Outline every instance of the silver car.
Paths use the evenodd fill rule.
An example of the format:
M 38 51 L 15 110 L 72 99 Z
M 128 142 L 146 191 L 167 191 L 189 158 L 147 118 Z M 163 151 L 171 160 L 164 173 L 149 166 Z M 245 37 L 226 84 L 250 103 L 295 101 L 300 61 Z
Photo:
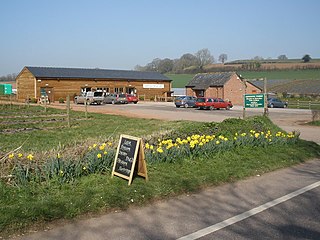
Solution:
M 128 102 L 128 101 L 125 94 L 121 94 L 115 93 L 113 94 L 109 94 L 105 96 L 104 102 L 107 103 L 116 104 L 120 103 L 123 104 L 127 104 Z

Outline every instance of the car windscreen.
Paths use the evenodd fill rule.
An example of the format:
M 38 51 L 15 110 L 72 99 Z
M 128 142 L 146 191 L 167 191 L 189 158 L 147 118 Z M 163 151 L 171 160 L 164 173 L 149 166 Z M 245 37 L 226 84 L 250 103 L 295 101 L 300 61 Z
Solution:
M 126 95 L 124 94 L 119 94 L 119 97 L 122 98 L 126 98 Z
M 205 102 L 205 98 L 199 98 L 198 97 L 197 102 Z
M 103 96 L 103 92 L 94 92 L 94 96 L 97 97 Z

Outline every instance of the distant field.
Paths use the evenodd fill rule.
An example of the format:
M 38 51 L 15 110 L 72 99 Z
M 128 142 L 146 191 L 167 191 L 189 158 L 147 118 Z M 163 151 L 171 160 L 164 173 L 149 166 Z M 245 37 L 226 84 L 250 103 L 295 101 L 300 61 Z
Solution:
M 243 77 L 247 79 L 254 79 L 266 77 L 267 79 L 271 79 L 284 80 L 282 79 L 289 80 L 320 80 L 320 70 L 282 70 L 278 71 L 263 71 L 259 72 L 241 71 L 237 72 Z
M 309 70 L 289 70 L 267 71 L 259 71 L 255 72 L 249 71 L 239 71 L 238 73 L 243 77 L 247 79 L 257 79 L 266 77 L 268 79 L 274 79 L 281 80 L 279 79 L 292 80 L 319 80 L 320 82 L 320 70 L 311 70 L 307 69 Z M 173 88 L 184 88 L 188 83 L 194 76 L 196 74 L 165 74 L 166 76 L 172 80 L 173 80 L 172 85 Z
M 196 74 L 165 74 L 169 79 L 173 80 L 172 85 L 173 88 L 184 88 L 188 83 L 194 76 Z

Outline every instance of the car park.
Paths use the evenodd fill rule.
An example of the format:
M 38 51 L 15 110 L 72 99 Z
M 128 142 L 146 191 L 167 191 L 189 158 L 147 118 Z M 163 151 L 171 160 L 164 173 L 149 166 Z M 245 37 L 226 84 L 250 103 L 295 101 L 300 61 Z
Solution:
M 125 94 L 126 96 L 126 100 L 127 98 L 128 103 L 132 103 L 137 104 L 138 102 L 138 97 L 136 95 L 130 94 Z
M 188 108 L 189 107 L 194 107 L 196 106 L 196 102 L 197 98 L 193 96 L 180 96 L 175 99 L 174 103 L 177 108 L 182 107 Z
M 267 106 L 270 108 L 285 108 L 289 105 L 288 104 L 287 102 L 284 102 L 277 98 L 268 98 L 267 101 Z
M 118 104 L 127 104 L 128 102 L 128 101 L 125 94 L 114 93 L 112 94 L 108 94 L 105 96 L 104 101 L 105 103 Z

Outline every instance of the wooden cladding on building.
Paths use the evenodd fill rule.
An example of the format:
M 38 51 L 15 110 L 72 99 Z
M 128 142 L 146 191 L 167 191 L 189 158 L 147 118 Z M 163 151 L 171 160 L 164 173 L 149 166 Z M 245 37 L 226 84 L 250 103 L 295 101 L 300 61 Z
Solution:
M 101 90 L 112 93 L 116 92 L 133 93 L 138 96 L 142 95 L 147 98 L 162 97 L 170 96 L 171 90 L 171 80 L 163 76 L 163 79 L 131 79 L 118 77 L 116 78 L 93 78 L 71 77 L 67 78 L 65 77 L 47 76 L 43 77 L 34 75 L 26 66 L 20 73 L 17 78 L 17 94 L 18 100 L 23 101 L 29 98 L 34 98 L 39 99 L 44 91 L 48 96 L 51 101 L 57 101 L 61 98 L 65 100 L 68 95 L 72 98 L 82 92 L 80 91 Z M 136 75 L 144 77 L 144 72 L 138 73 L 133 71 Z M 154 73 L 158 76 L 160 73 Z M 62 69 L 63 71 L 68 69 Z

